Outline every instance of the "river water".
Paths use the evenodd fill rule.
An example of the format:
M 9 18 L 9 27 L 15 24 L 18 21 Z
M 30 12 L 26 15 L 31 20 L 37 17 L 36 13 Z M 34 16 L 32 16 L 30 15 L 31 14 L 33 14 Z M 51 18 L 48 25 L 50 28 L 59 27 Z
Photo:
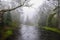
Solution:
M 37 26 L 33 26 L 25 25 L 21 25 L 21 27 L 20 31 L 22 36 L 20 36 L 22 37 L 18 39 L 21 40 L 39 40 L 39 38 L 40 32 L 39 34 Z
M 41 33 L 39 31 L 38 23 L 40 19 L 41 24 L 43 21 L 43 24 L 46 18 L 47 15 L 48 17 L 49 12 L 50 12 L 58 5 L 57 1 L 49 0 L 51 1 L 41 0 L 33 0 L 35 1 L 32 0 L 28 3 L 31 3 L 29 5 L 33 4 L 31 5 L 33 6 L 29 7 L 24 6 L 26 7 L 22 7 L 23 12 L 20 17 L 22 18 L 20 19 L 22 24 L 21 25 L 20 34 L 21 32 L 21 38 L 18 40 L 22 39 L 20 40 L 42 40 L 40 39 L 41 37 L 40 38 Z M 44 38 L 44 40 L 45 40 L 45 39 Z
M 24 4 L 29 6 L 24 6 L 20 8 L 22 9 L 22 12 L 19 11 L 20 9 L 18 8 L 17 11 L 15 10 L 15 11 L 14 10 L 12 14 L 16 15 L 18 12 L 20 15 L 19 16 L 20 16 L 19 18 L 20 18 L 21 25 L 19 27 L 20 27 L 19 32 L 21 35 L 18 36 L 18 40 L 42 40 L 40 39 L 41 38 L 40 35 L 42 34 L 39 31 L 40 31 L 38 26 L 38 22 L 40 22 L 40 24 L 44 23 L 44 22 L 47 16 L 49 15 L 49 12 L 51 12 L 56 6 L 58 6 L 58 2 L 56 0 L 30 0 L 28 3 Z M 11 1 L 7 1 L 7 0 L 1 0 L 4 1 L 2 3 L 6 1 L 6 3 L 4 4 L 2 6 L 4 5 L 6 6 L 9 3 L 9 5 L 6 7 L 7 8 L 8 6 L 13 6 L 14 7 L 16 5 L 16 6 L 20 4 L 16 2 L 16 3 L 14 1 L 12 2 L 12 0 Z M 15 5 L 11 5 L 15 3 Z M 11 2 L 12 2 L 12 3 Z M 13 3 L 14 2 L 14 3 Z M 6 4 L 6 5 L 5 4 Z M 10 8 L 10 7 L 9 7 Z M 15 14 L 16 13 L 16 14 Z M 18 16 L 18 15 L 17 15 Z M 15 17 L 16 17 L 16 16 Z M 46 24 L 46 23 L 45 23 Z

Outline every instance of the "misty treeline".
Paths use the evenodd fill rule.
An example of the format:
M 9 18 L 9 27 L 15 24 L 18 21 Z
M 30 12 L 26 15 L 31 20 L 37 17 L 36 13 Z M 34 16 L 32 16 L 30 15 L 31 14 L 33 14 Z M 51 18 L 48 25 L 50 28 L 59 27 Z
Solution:
M 19 36 L 17 36 L 19 34 L 19 31 L 18 31 L 20 27 L 21 24 L 24 24 L 24 25 L 38 26 L 39 30 L 41 32 L 41 40 L 60 40 L 59 37 L 60 36 L 60 21 L 59 21 L 60 20 L 59 18 L 60 18 L 60 14 L 58 13 L 59 10 L 58 10 L 60 8 L 60 6 L 58 6 L 58 0 L 47 0 L 43 2 L 43 4 L 42 5 L 36 5 L 36 6 L 40 6 L 36 8 L 36 7 L 34 7 L 35 4 L 30 3 L 30 1 L 32 1 L 32 0 L 10 0 L 9 1 L 7 0 L 7 1 L 6 0 L 0 0 L 0 18 L 1 20 L 0 20 L 0 32 L 1 34 L 0 34 L 0 40 L 5 40 L 6 39 L 6 40 L 9 40 L 10 39 L 10 40 L 13 40 L 13 39 L 16 40 L 15 38 Z M 23 20 L 26 17 L 21 16 L 24 14 L 24 10 L 25 10 L 24 7 L 27 7 L 27 10 L 28 8 L 34 8 L 35 12 L 32 13 L 37 13 L 32 15 L 34 15 L 32 20 L 29 20 L 30 15 L 27 16 L 27 15 L 25 15 L 27 18 L 26 18 L 26 21 Z M 55 35 L 57 35 L 56 37 Z M 39 0 L 36 1 L 39 1 Z M 52 27 L 50 28 L 50 27 Z M 54 29 L 52 30 L 52 29 Z M 38 3 L 37 4 L 38 4 Z M 27 13 L 27 12 L 26 12 Z M 43 28 L 42 28 L 43 27 Z M 45 37 L 44 36 L 45 36 Z M 55 37 L 54 36 L 55 36 Z

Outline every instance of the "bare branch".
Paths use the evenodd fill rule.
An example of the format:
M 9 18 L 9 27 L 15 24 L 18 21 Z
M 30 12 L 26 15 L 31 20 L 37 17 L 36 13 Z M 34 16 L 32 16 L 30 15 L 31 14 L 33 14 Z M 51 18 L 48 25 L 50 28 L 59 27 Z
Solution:
M 11 11 L 16 9 L 24 5 L 19 5 L 21 6 L 18 6 L 12 9 L 4 9 L 0 11 L 0 12 L 4 11 L 3 12 Z
M 0 11 L 0 12 L 4 12 L 11 11 L 23 6 L 26 0 L 23 2 L 23 4 L 11 9 L 4 9 Z

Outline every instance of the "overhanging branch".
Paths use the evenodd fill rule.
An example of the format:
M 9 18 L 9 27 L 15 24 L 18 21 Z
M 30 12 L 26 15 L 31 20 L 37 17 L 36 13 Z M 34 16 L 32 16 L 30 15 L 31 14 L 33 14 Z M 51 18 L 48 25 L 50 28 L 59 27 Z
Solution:
M 21 6 L 18 6 L 12 9 L 4 9 L 0 11 L 0 12 L 4 12 L 11 11 L 23 6 L 24 5 L 19 5 Z
M 4 12 L 11 11 L 23 6 L 26 0 L 23 2 L 23 4 L 11 9 L 6 9 L 0 10 L 0 12 Z

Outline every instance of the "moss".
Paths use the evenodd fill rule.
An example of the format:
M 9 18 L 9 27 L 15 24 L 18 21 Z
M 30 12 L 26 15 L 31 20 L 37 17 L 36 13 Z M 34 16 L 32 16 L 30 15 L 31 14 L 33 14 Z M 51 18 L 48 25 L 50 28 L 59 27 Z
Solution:
M 45 30 L 52 31 L 60 34 L 60 29 L 51 27 L 44 26 L 46 27 L 41 27 Z

